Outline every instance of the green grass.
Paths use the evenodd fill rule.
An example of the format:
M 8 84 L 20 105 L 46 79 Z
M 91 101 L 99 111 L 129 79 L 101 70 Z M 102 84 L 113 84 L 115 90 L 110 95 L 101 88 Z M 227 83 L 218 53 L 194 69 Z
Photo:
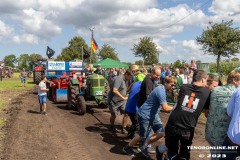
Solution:
M 34 88 L 32 87 L 36 85 L 33 82 L 32 78 L 27 78 L 26 83 L 26 87 L 23 87 L 21 82 L 20 78 L 15 79 L 17 78 L 10 79 L 8 78 L 3 78 L 2 82 L 1 80 L 0 83 L 0 91 L 16 90 L 24 90 L 32 88 Z
M 19 78 L 20 74 L 19 71 L 18 73 L 14 73 L 13 78 Z

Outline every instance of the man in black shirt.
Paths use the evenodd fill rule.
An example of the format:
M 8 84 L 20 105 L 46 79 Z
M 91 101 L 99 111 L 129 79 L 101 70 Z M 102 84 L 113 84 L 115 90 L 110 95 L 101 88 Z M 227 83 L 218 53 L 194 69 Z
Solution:
M 151 72 L 151 74 L 147 75 L 144 79 L 142 83 L 140 88 L 138 101 L 138 105 L 140 108 L 143 104 L 147 99 L 147 98 L 151 92 L 152 92 L 155 87 L 154 81 L 158 81 L 161 75 L 161 71 L 159 67 L 154 67 Z
M 165 129 L 165 142 L 168 149 L 168 158 L 174 160 L 180 159 L 184 159 L 189 160 L 190 158 L 190 148 L 194 134 L 194 130 L 197 123 L 199 117 L 203 109 L 207 109 L 209 107 L 210 97 L 210 90 L 207 88 L 205 88 L 207 81 L 208 76 L 206 72 L 202 70 L 196 70 L 193 75 L 193 84 L 189 84 L 183 85 L 180 89 L 178 100 L 175 108 L 170 115 Z M 180 151 L 179 148 L 179 140 L 180 142 Z

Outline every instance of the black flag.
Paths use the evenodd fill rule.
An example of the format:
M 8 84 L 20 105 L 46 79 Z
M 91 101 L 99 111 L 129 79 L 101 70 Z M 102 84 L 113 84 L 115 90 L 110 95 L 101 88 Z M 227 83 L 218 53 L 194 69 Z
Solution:
M 48 46 L 47 45 L 47 49 L 46 54 L 49 59 L 55 54 L 55 51 Z
M 90 55 L 84 47 L 83 46 L 83 51 L 84 55 L 83 53 L 83 58 L 86 59 L 90 57 Z

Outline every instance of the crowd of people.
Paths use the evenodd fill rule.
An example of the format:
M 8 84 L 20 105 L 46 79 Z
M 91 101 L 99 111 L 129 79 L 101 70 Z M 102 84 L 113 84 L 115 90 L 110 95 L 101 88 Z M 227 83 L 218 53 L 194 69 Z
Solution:
M 185 64 L 183 68 L 171 68 L 168 66 L 156 66 L 154 63 L 148 70 L 143 66 L 141 70 L 138 65 L 133 65 L 128 69 L 121 68 L 119 69 L 112 68 L 103 70 L 99 64 L 96 70 L 92 71 L 93 65 L 88 65 L 84 71 L 83 76 L 87 76 L 93 74 L 100 74 L 107 78 L 110 88 L 108 95 L 108 103 L 110 114 L 109 122 L 110 124 L 109 130 L 112 132 L 119 132 L 115 127 L 115 120 L 119 113 L 123 115 L 121 133 L 126 135 L 127 138 L 131 139 L 129 143 L 121 149 L 129 156 L 135 156 L 134 146 L 137 145 L 139 150 L 146 158 L 150 158 L 149 154 L 152 143 L 156 144 L 161 138 L 165 137 L 165 145 L 157 145 L 155 151 L 157 160 L 163 159 L 163 153 L 167 151 L 167 158 L 171 160 L 183 159 L 190 160 L 190 152 L 195 129 L 199 117 L 203 111 L 207 119 L 206 126 L 205 137 L 211 146 L 227 146 L 224 150 L 210 149 L 211 154 L 219 154 L 224 153 L 225 157 L 218 157 L 221 159 L 233 159 L 240 155 L 240 87 L 240 70 L 234 70 L 229 73 L 226 84 L 222 86 L 222 82 L 219 79 L 218 75 L 207 73 L 203 70 L 198 70 L 195 62 L 193 59 L 190 65 Z M 171 112 L 165 127 L 160 118 L 159 114 L 161 110 Z M 46 113 L 44 102 L 44 98 L 39 97 L 42 111 Z M 39 93 L 46 94 L 45 86 L 40 86 Z M 128 119 L 131 119 L 131 125 L 127 131 Z M 230 151 L 228 146 L 235 146 L 237 149 Z
M 164 137 L 165 139 L 165 145 L 160 145 L 156 146 L 156 158 L 159 160 L 163 158 L 163 152 L 167 152 L 167 158 L 172 160 L 179 159 L 190 159 L 190 152 L 195 129 L 199 117 L 203 111 L 207 118 L 206 127 L 206 139 L 211 146 L 235 146 L 237 149 L 229 151 L 230 148 L 227 147 L 223 150 L 216 150 L 211 149 L 211 154 L 225 155 L 218 159 L 233 159 L 240 155 L 240 116 L 239 99 L 240 71 L 234 70 L 228 74 L 227 85 L 223 85 L 217 74 L 206 73 L 204 70 L 198 70 L 195 62 L 193 59 L 190 65 L 185 64 L 183 68 L 175 68 L 171 70 L 169 66 L 157 66 L 153 64 L 151 68 L 147 69 L 143 67 L 142 71 L 137 65 L 132 65 L 130 69 L 118 71 L 110 68 L 108 76 L 110 87 L 108 99 L 109 108 L 111 113 L 110 122 L 110 131 L 116 132 L 114 121 L 119 111 L 123 116 L 121 133 L 126 134 L 130 141 L 122 150 L 127 154 L 131 156 L 135 156 L 134 146 L 139 145 L 138 149 L 145 157 L 149 158 L 149 151 L 152 143 L 157 142 Z M 164 126 L 159 116 L 160 110 L 171 112 L 166 125 Z M 127 132 L 126 128 L 129 116 L 132 124 Z M 175 105 L 169 105 L 172 101 Z

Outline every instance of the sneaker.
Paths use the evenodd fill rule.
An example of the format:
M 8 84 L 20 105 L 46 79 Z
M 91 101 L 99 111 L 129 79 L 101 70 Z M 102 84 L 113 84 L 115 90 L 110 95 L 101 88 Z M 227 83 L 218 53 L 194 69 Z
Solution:
M 122 151 L 130 156 L 136 156 L 134 155 L 135 153 L 131 147 L 127 145 L 128 146 L 123 147 L 122 150 Z
M 114 133 L 118 132 L 114 126 L 110 126 L 109 130 Z
M 126 129 L 127 128 L 122 128 L 121 133 L 123 134 L 127 134 L 128 133 Z
M 156 160 L 162 160 L 163 156 L 163 153 L 160 153 L 158 149 L 158 146 L 156 146 Z
M 148 150 L 147 149 L 149 148 L 145 145 L 144 145 L 140 147 L 141 152 L 146 158 L 150 158 L 149 153 L 148 155 Z
M 148 148 L 148 153 L 153 154 L 155 154 L 156 153 L 155 149 L 151 148 Z
M 47 115 L 47 113 L 46 112 L 42 112 L 43 115 Z
M 165 160 L 165 158 L 163 155 L 165 151 L 166 152 L 168 148 L 164 145 L 158 145 L 160 146 L 156 146 L 156 159 L 158 160 L 162 160 L 163 158 L 163 156 Z

